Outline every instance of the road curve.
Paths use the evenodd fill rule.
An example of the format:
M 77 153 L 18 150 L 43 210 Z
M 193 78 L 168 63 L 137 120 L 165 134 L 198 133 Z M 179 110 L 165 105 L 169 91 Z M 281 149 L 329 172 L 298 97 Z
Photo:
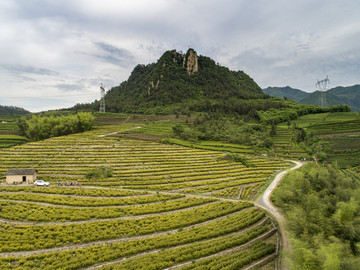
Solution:
M 282 250 L 288 250 L 289 248 L 289 244 L 286 235 L 284 223 L 284 219 L 280 212 L 271 202 L 270 198 L 274 190 L 283 178 L 285 174 L 292 170 L 298 169 L 299 168 L 303 165 L 301 162 L 295 161 L 290 161 L 296 164 L 295 166 L 276 175 L 275 179 L 272 182 L 255 203 L 255 205 L 260 207 L 264 209 L 272 215 L 278 223 L 279 228 L 281 236 L 281 242 Z M 283 263 L 281 263 L 281 269 L 287 269 L 286 265 Z

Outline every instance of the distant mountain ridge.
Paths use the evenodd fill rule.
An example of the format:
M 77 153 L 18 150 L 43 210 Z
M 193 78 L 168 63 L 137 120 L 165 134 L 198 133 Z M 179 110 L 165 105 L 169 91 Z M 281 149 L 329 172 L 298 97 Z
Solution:
M 310 93 L 297 89 L 292 88 L 288 86 L 284 87 L 270 87 L 263 89 L 264 93 L 271 96 L 280 97 L 280 98 L 285 97 L 293 100 L 301 104 L 313 105 L 322 106 L 328 107 L 334 105 L 349 105 L 353 111 L 357 112 L 360 108 L 360 85 L 357 84 L 352 86 L 344 87 L 339 86 L 328 90 L 324 92 L 317 91 Z
M 287 98 L 296 101 L 294 102 L 299 102 L 311 93 L 308 93 L 299 89 L 292 88 L 289 86 L 285 86 L 287 87 L 269 87 L 265 89 L 263 89 L 264 93 L 269 95 L 272 96 L 282 98 L 286 97 Z

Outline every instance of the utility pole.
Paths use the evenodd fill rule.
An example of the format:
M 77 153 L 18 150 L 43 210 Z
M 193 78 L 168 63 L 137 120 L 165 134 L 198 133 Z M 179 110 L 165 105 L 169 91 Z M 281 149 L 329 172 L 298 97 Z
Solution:
M 100 103 L 100 107 L 99 111 L 102 112 L 106 113 L 105 112 L 105 89 L 102 83 L 101 82 L 100 91 L 101 96 Z

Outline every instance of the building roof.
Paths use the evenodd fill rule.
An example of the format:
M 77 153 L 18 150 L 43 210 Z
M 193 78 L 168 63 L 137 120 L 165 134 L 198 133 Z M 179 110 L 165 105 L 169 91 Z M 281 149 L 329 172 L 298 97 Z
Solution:
M 4 174 L 7 175 L 32 175 L 36 173 L 38 171 L 35 169 L 8 169 L 6 173 Z

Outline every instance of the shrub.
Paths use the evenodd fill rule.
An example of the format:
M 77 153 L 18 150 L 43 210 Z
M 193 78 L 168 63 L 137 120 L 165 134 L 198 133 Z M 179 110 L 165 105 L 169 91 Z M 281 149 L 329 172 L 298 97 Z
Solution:
M 113 173 L 111 168 L 105 166 L 101 166 L 97 168 L 86 173 L 85 177 L 88 179 L 100 179 L 110 177 L 112 177 Z
M 254 166 L 250 163 L 249 163 L 246 157 L 238 154 L 236 153 L 228 153 L 221 159 L 228 160 L 236 162 L 239 162 L 243 164 L 244 166 L 249 167 Z

